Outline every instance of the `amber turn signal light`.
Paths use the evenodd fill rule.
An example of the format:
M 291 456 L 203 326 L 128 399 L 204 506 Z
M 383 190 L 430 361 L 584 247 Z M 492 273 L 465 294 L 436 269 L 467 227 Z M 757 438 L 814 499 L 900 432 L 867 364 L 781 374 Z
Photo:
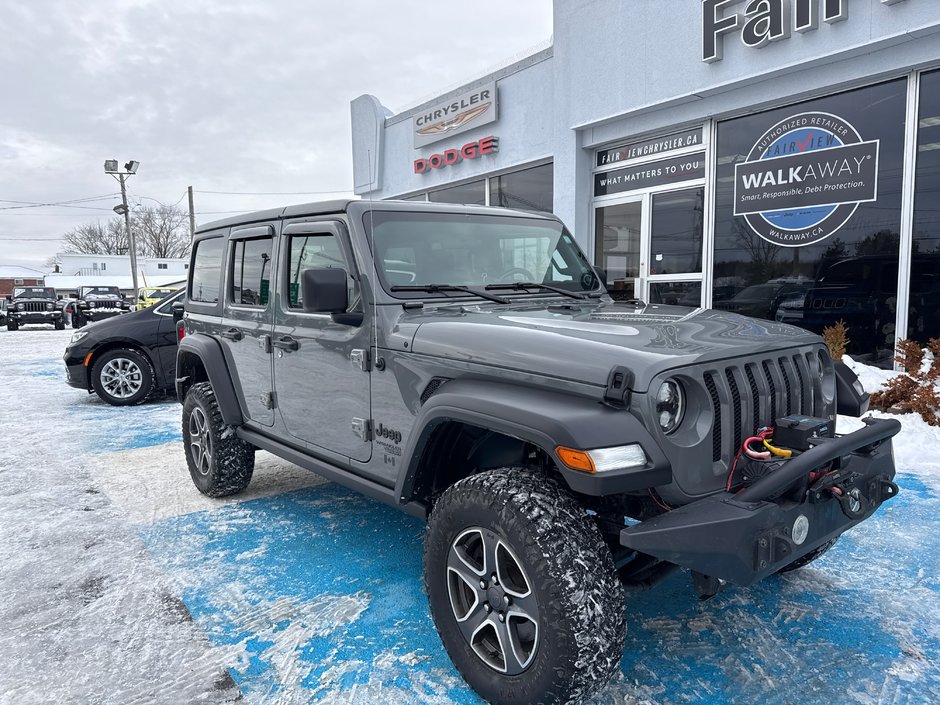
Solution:
M 584 451 L 558 446 L 556 452 L 561 461 L 569 468 L 591 473 L 597 472 L 592 459 L 588 453 Z

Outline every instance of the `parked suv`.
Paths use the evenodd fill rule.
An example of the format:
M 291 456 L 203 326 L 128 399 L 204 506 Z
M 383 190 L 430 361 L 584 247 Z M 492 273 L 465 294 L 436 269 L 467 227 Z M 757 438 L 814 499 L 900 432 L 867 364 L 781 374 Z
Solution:
M 12 295 L 6 297 L 7 304 L 5 313 L 7 330 L 16 332 L 21 324 L 47 324 L 52 325 L 58 330 L 64 329 L 64 321 L 62 312 L 57 305 L 58 301 L 55 289 L 50 287 L 27 286 L 14 288 Z
M 412 202 L 337 201 L 254 213 L 204 226 L 195 238 L 177 367 L 184 449 L 192 480 L 202 493 L 216 498 L 244 491 L 252 476 L 255 449 L 263 449 L 428 521 L 424 545 L 424 578 L 434 623 L 456 667 L 478 693 L 492 703 L 565 703 L 583 700 L 607 681 L 621 660 L 625 637 L 624 586 L 650 587 L 680 566 L 690 570 L 698 593 L 712 596 L 725 581 L 743 585 L 810 562 L 897 492 L 890 438 L 901 428 L 897 420 L 867 420 L 863 430 L 840 437 L 833 432 L 836 411 L 860 415 L 868 404 L 851 372 L 833 364 L 820 337 L 797 328 L 727 312 L 613 301 L 567 229 L 554 217 L 499 209 Z
M 172 389 L 174 385 L 177 344 L 176 310 L 183 304 L 184 291 L 178 290 L 159 304 L 124 316 L 112 318 L 97 325 L 83 328 L 74 333 L 63 355 L 67 373 L 66 381 L 71 386 L 97 394 L 100 399 L 115 406 L 127 406 L 146 402 L 156 391 Z
M 131 306 L 117 286 L 99 286 L 79 286 L 76 300 L 70 303 L 72 328 L 80 328 L 90 322 L 94 322 L 131 312 Z

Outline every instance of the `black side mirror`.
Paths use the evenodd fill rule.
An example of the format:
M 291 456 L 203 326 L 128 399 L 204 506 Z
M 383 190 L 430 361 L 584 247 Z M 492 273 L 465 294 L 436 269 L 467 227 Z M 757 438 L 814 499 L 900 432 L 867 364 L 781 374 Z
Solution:
M 342 268 L 311 268 L 303 271 L 301 285 L 304 312 L 316 313 L 328 313 L 332 314 L 345 313 L 348 306 L 347 274 Z
M 8 295 L 7 294 L 6 299 L 8 302 L 12 302 L 12 295 Z
M 183 317 L 185 310 L 185 305 L 183 301 L 177 301 L 172 304 L 171 308 L 174 321 L 179 322 Z
M 606 288 L 607 280 L 607 271 L 598 266 L 591 267 L 599 279 L 600 283 L 603 288 Z
M 836 410 L 838 414 L 855 417 L 860 417 L 868 411 L 869 405 L 869 394 L 865 392 L 855 373 L 843 361 L 833 361 L 836 378 Z

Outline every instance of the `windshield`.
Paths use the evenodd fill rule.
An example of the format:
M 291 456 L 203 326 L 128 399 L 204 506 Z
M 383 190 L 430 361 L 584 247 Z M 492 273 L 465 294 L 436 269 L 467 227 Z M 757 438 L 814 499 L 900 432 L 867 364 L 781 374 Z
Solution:
M 51 299 L 55 299 L 56 295 L 54 288 L 34 287 L 27 287 L 23 288 L 15 288 L 13 294 L 13 298 L 30 298 Z
M 370 230 L 376 266 L 386 289 L 403 286 L 451 285 L 480 288 L 490 285 L 529 282 L 545 284 L 575 292 L 591 291 L 597 288 L 598 280 L 590 265 L 566 229 L 557 221 L 532 218 L 444 213 L 373 211 L 364 215 L 365 227 Z M 427 293 L 413 292 L 401 296 L 427 296 Z M 513 294 L 500 291 L 500 296 Z
M 161 299 L 172 293 L 178 289 L 170 288 L 160 288 L 158 289 L 152 289 L 144 291 L 146 298 L 152 298 Z
M 95 286 L 87 286 L 81 288 L 80 293 L 81 296 L 108 296 L 119 297 L 120 295 L 119 287 Z

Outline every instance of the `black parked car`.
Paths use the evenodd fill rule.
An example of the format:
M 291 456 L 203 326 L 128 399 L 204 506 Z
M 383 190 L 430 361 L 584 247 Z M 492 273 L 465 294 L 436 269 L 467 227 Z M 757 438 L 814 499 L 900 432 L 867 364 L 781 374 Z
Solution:
M 181 290 L 154 306 L 135 312 L 108 319 L 74 333 L 63 357 L 66 365 L 68 384 L 97 394 L 103 401 L 116 406 L 143 404 L 155 391 L 173 388 L 175 381 L 177 338 L 174 304 L 182 304 L 185 291 Z

